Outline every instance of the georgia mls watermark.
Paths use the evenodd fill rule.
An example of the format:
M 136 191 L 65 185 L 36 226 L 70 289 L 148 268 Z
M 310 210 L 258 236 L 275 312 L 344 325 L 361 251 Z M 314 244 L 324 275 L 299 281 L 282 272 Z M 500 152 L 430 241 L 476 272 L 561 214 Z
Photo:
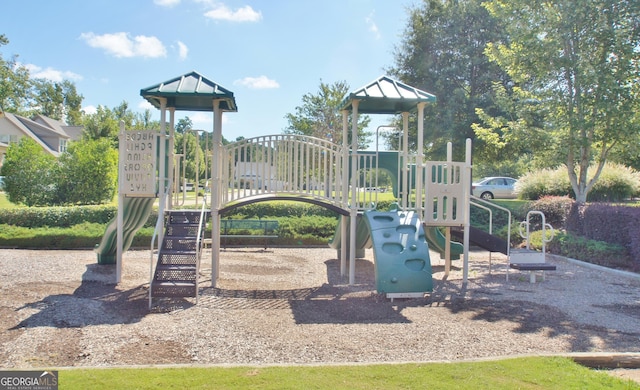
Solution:
M 0 390 L 58 390 L 58 371 L 0 371 Z

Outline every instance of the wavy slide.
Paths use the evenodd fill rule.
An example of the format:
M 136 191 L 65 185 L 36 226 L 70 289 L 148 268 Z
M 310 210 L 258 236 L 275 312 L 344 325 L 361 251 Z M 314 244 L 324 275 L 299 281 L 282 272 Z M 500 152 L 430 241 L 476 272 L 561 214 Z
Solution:
M 433 287 L 429 249 L 425 236 L 423 225 L 416 212 L 408 211 L 390 211 L 386 212 L 374 211 L 364 212 L 364 218 L 369 229 L 375 261 L 376 289 L 379 293 L 395 294 L 400 293 L 416 293 L 432 291 Z
M 430 244 L 430 248 L 440 253 L 440 259 L 445 259 L 446 238 L 438 228 L 430 226 L 424 227 L 426 240 Z M 464 248 L 463 244 L 455 241 L 450 241 L 450 248 L 451 260 L 456 260 L 460 259 L 460 255 L 464 252 Z
M 372 247 L 369 228 L 365 222 L 364 222 L 362 214 L 358 214 L 356 221 L 356 258 L 365 258 L 365 250 Z M 330 247 L 338 251 L 338 258 L 340 258 L 341 242 L 341 222 L 342 218 L 339 218 L 336 230 L 333 239 L 328 243 Z M 350 230 L 350 223 L 346 228 Z
M 146 222 L 151 212 L 155 198 L 125 198 L 123 204 L 123 251 L 128 250 L 136 233 Z M 105 230 L 101 243 L 97 245 L 94 250 L 97 254 L 99 264 L 113 264 L 116 262 L 117 248 L 117 216 L 110 221 Z

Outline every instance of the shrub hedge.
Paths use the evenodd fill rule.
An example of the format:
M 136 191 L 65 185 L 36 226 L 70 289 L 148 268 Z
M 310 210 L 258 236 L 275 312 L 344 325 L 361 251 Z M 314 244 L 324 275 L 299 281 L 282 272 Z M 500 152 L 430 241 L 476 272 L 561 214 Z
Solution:
M 50 227 L 69 227 L 81 224 L 86 222 L 91 223 L 106 224 L 117 215 L 117 206 L 111 205 L 88 205 L 86 206 L 62 207 L 36 207 L 22 208 L 0 209 L 0 224 L 4 224 L 27 228 Z M 157 210 L 153 210 L 145 226 L 152 228 L 157 220 Z
M 556 253 L 597 263 L 602 261 L 610 264 L 627 263 L 625 268 L 640 271 L 640 208 L 610 204 L 594 203 L 579 206 L 567 196 L 557 197 L 544 197 L 534 202 L 499 202 L 510 207 L 513 219 L 511 237 L 514 244 L 519 243 L 518 222 L 524 220 L 528 210 L 538 210 L 544 212 L 547 220 L 557 231 L 567 230 L 550 243 L 549 247 Z M 82 206 L 78 207 L 57 207 L 0 209 L 0 246 L 15 248 L 93 248 L 102 238 L 105 226 L 117 213 L 116 206 Z M 270 218 L 279 220 L 278 239 L 270 241 L 270 245 L 296 246 L 301 245 L 324 245 L 335 235 L 338 214 L 318 206 L 297 202 L 262 202 L 235 209 L 235 214 L 224 216 L 239 219 Z M 148 247 L 157 217 L 155 209 L 143 229 L 134 238 L 133 247 Z M 493 233 L 506 239 L 507 231 L 507 213 L 495 209 L 494 214 Z M 475 208 L 471 208 L 471 225 L 488 230 L 488 212 Z M 227 241 L 228 245 L 245 243 L 231 238 Z M 377 209 L 388 210 L 389 204 L 380 203 Z M 603 252 L 598 250 L 605 247 L 601 244 L 614 245 Z M 618 248 L 623 248 L 626 255 L 620 253 Z M 583 258 L 589 254 L 594 258 Z
M 590 202 L 602 201 L 611 202 L 619 202 L 637 196 L 640 192 L 640 174 L 632 169 L 619 164 L 607 163 L 603 169 L 599 178 L 586 198 Z M 521 199 L 535 200 L 545 196 L 566 196 L 576 198 L 569 180 L 566 165 L 553 170 L 545 169 L 531 172 L 521 177 L 518 181 L 516 188 L 518 195 Z M 595 172 L 595 166 L 589 168 L 589 174 Z

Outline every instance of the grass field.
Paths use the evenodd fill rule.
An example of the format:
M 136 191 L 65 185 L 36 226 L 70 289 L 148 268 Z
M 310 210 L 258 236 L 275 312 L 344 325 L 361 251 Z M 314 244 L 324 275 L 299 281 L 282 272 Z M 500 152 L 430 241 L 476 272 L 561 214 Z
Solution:
M 0 192 L 0 208 L 13 208 L 17 207 L 17 206 L 7 200 L 7 198 L 5 192 L 1 191 Z
M 533 357 L 479 362 L 407 364 L 302 366 L 242 367 L 214 368 L 195 367 L 185 368 L 82 369 L 62 370 L 59 374 L 60 389 L 161 389 L 341 389 L 458 389 L 634 389 L 640 389 L 640 384 L 627 380 L 615 378 L 605 372 L 593 370 L 583 367 L 566 358 L 548 357 Z

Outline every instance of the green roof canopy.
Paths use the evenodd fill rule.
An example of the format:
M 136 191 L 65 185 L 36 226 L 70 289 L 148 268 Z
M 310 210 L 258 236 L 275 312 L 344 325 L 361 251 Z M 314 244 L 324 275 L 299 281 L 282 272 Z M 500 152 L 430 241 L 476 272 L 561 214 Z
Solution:
M 237 112 L 237 108 L 233 92 L 229 91 L 218 84 L 206 78 L 197 72 L 193 71 L 191 72 L 141 90 L 140 95 L 148 101 L 155 107 L 160 109 L 161 105 L 161 98 L 166 98 L 167 102 L 166 107 L 178 110 L 191 111 L 213 111 L 213 100 L 221 100 L 220 107 L 222 111 L 233 112 Z
M 409 112 L 415 110 L 419 102 L 436 102 L 436 97 L 432 94 L 415 88 L 393 79 L 386 76 L 382 76 L 365 86 L 349 94 L 343 101 L 341 105 L 341 110 L 353 110 L 353 100 L 359 100 L 358 113 L 375 114 L 398 114 L 404 112 Z

